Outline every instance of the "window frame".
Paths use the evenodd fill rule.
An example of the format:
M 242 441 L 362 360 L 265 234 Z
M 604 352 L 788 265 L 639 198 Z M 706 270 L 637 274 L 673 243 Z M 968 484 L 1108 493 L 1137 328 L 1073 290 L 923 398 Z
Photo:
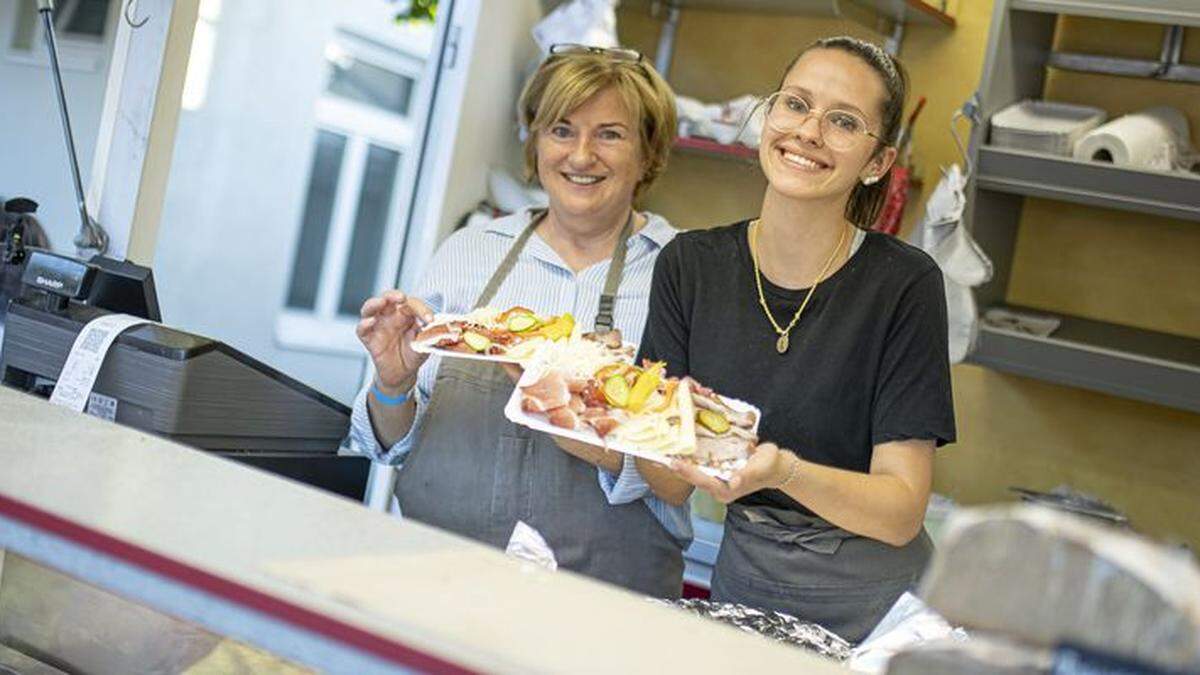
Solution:
M 327 44 L 326 51 L 334 44 L 355 58 L 413 80 L 408 115 L 401 115 L 328 92 L 324 86 L 314 106 L 314 123 L 309 161 L 310 173 L 315 156 L 317 134 L 322 131 L 343 135 L 346 139 L 317 287 L 317 298 L 313 310 L 287 307 L 287 299 L 295 274 L 296 255 L 293 249 L 275 324 L 275 340 L 280 347 L 295 350 L 361 356 L 362 348 L 354 332 L 359 317 L 339 314 L 337 310 L 346 275 L 369 147 L 373 145 L 398 152 L 400 157 L 388 207 L 383 242 L 395 241 L 395 229 L 403 226 L 401 203 L 406 194 L 402 187 L 410 172 L 416 132 L 413 113 L 420 100 L 417 96 L 425 66 L 424 58 L 404 52 L 401 47 L 390 47 L 346 29 L 339 29 Z M 380 250 L 375 287 L 392 272 L 384 269 L 387 256 Z M 308 183 L 300 195 L 302 203 L 308 196 Z M 300 223 L 297 219 L 297 246 Z
M 65 71 L 96 72 L 101 70 L 116 33 L 122 0 L 111 0 L 102 34 L 98 37 L 78 33 L 66 32 L 60 25 L 68 22 L 71 14 L 79 7 L 80 0 L 60 0 L 60 7 L 55 10 L 55 31 L 60 69 Z M 9 26 L 3 36 L 3 49 L 6 62 L 42 68 L 49 68 L 49 58 L 40 12 L 34 11 L 34 23 L 31 43 L 28 49 L 15 47 L 13 43 L 20 28 L 21 9 L 20 3 L 33 0 L 15 0 L 0 11 L 0 25 Z

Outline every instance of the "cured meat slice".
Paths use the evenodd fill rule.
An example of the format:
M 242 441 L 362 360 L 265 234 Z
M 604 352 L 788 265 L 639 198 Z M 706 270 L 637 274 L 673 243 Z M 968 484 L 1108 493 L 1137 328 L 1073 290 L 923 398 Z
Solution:
M 692 387 L 692 399 L 697 407 L 720 413 L 726 417 L 732 426 L 746 428 L 752 428 L 755 422 L 755 417 L 753 413 L 748 411 L 742 412 L 735 411 L 722 401 L 710 390 L 705 393 L 705 388 L 698 386 L 694 380 L 686 378 Z
M 582 394 L 586 392 L 589 387 L 593 386 L 591 378 L 573 378 L 567 381 L 568 390 L 573 394 Z
M 587 418 L 585 420 L 596 432 L 602 438 L 606 437 L 620 425 L 620 420 L 610 415 L 604 415 L 595 417 Z
M 522 387 L 522 393 L 525 400 L 533 399 L 543 412 L 568 405 L 571 399 L 571 394 L 568 388 L 566 380 L 559 371 L 549 371 L 532 384 Z
M 594 332 L 583 334 L 584 338 L 598 342 L 611 349 L 619 349 L 623 347 L 623 338 L 619 329 L 612 329 L 605 332 Z
M 707 436 L 703 434 L 697 434 L 697 455 L 705 460 L 713 462 L 719 462 L 746 457 L 752 445 L 748 440 L 731 435 L 713 436 Z
M 579 421 L 579 415 L 567 406 L 562 406 L 548 411 L 547 413 L 549 422 L 556 426 L 568 429 L 574 429 L 578 427 Z
M 452 339 L 457 340 L 460 336 L 462 331 L 456 326 L 449 324 L 435 324 L 425 328 L 418 333 L 414 339 L 418 342 L 424 342 L 442 339 Z
M 581 397 L 577 394 L 572 393 L 567 407 L 577 414 L 583 413 L 586 410 L 587 406 Z

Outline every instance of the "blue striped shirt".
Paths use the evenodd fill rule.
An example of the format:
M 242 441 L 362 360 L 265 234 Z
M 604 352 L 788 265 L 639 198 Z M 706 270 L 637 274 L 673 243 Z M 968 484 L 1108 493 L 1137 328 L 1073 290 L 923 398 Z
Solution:
M 449 237 L 435 254 L 423 279 L 413 295 L 425 301 L 435 312 L 464 313 L 472 309 L 476 299 L 518 235 L 530 222 L 529 210 L 460 230 Z M 575 274 L 540 236 L 532 236 L 511 272 L 489 305 L 504 308 L 520 304 L 545 314 L 573 313 L 587 330 L 596 315 L 610 261 L 605 260 Z M 647 222 L 627 243 L 626 263 L 615 306 L 614 323 L 628 342 L 639 343 L 647 314 L 653 267 L 660 249 L 677 234 L 664 218 L 646 212 Z M 417 440 L 441 359 L 434 355 L 425 362 L 418 375 L 416 419 L 408 434 L 389 448 L 382 448 L 373 431 L 366 404 L 366 388 L 360 391 L 354 402 L 350 438 L 357 449 L 377 461 L 391 465 L 400 465 Z M 625 455 L 623 468 L 618 476 L 598 468 L 598 481 L 611 504 L 625 504 L 641 499 L 683 548 L 693 539 L 688 504 L 676 508 L 654 497 L 631 457 Z

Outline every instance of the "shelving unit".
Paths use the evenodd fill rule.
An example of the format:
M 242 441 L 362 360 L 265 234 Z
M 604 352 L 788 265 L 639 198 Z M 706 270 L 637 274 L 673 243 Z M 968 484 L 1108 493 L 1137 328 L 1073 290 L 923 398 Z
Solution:
M 975 174 L 968 188 L 967 225 L 994 263 L 994 279 L 977 290 L 981 307 L 1005 306 L 1017 231 L 1026 196 L 1200 222 L 1200 177 L 1186 174 L 1134 170 L 988 145 L 988 123 L 974 129 L 969 150 Z M 1054 313 L 1063 322 L 1056 332 L 1045 338 L 984 325 L 972 362 L 1002 371 L 1200 413 L 1200 340 Z M 1200 26 L 1200 4 L 1194 0 L 997 0 L 979 94 L 983 121 L 1013 102 L 1043 96 L 1046 71 L 1060 61 L 1051 50 L 1058 14 L 1149 22 L 1162 25 L 1167 36 L 1182 32 L 1173 26 Z M 1017 307 L 1008 307 L 1021 313 L 1046 314 Z
M 848 5 L 872 11 L 877 15 L 888 20 L 955 27 L 955 19 L 945 12 L 945 2 L 932 3 L 921 0 L 842 0 L 841 6 L 831 0 L 664 0 L 662 4 L 683 9 L 691 8 L 724 11 L 835 16 Z M 651 5 L 654 0 L 635 0 L 631 4 Z
M 945 11 L 945 0 L 935 4 L 921 0 L 627 0 L 627 4 L 650 11 L 662 11 L 665 16 L 656 53 L 656 69 L 665 76 L 669 73 L 680 10 L 701 9 L 750 13 L 771 13 L 791 15 L 814 15 L 825 16 L 852 15 L 859 20 L 872 19 L 891 21 L 893 26 L 892 37 L 887 46 L 894 53 L 898 50 L 905 24 L 909 22 L 952 29 L 956 26 L 956 20 Z M 740 144 L 724 144 L 704 138 L 684 137 L 677 140 L 675 147 L 685 153 L 713 158 L 743 161 L 757 161 L 757 150 Z
M 952 29 L 957 25 L 955 19 L 945 12 L 945 0 L 941 0 L 936 6 L 925 0 L 627 0 L 628 5 L 645 9 L 662 15 L 664 20 L 655 57 L 655 67 L 664 77 L 668 76 L 674 49 L 675 35 L 681 10 L 698 9 L 750 13 L 770 13 L 794 15 L 840 16 L 877 29 L 881 21 L 891 22 L 891 34 L 884 47 L 892 54 L 898 54 L 903 38 L 905 27 L 909 22 Z
M 1006 4 L 1013 10 L 1043 13 L 1054 15 L 1061 14 L 1171 25 L 1200 26 L 1200 15 L 1195 0 L 1012 0 Z M 998 8 L 1005 3 L 997 3 Z

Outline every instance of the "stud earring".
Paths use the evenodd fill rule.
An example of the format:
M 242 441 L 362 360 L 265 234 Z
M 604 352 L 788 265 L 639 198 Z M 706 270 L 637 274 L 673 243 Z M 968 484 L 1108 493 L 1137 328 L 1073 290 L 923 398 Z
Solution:
M 875 184 L 880 180 L 880 176 L 870 176 L 863 178 L 861 182 L 865 185 L 869 186 Z

